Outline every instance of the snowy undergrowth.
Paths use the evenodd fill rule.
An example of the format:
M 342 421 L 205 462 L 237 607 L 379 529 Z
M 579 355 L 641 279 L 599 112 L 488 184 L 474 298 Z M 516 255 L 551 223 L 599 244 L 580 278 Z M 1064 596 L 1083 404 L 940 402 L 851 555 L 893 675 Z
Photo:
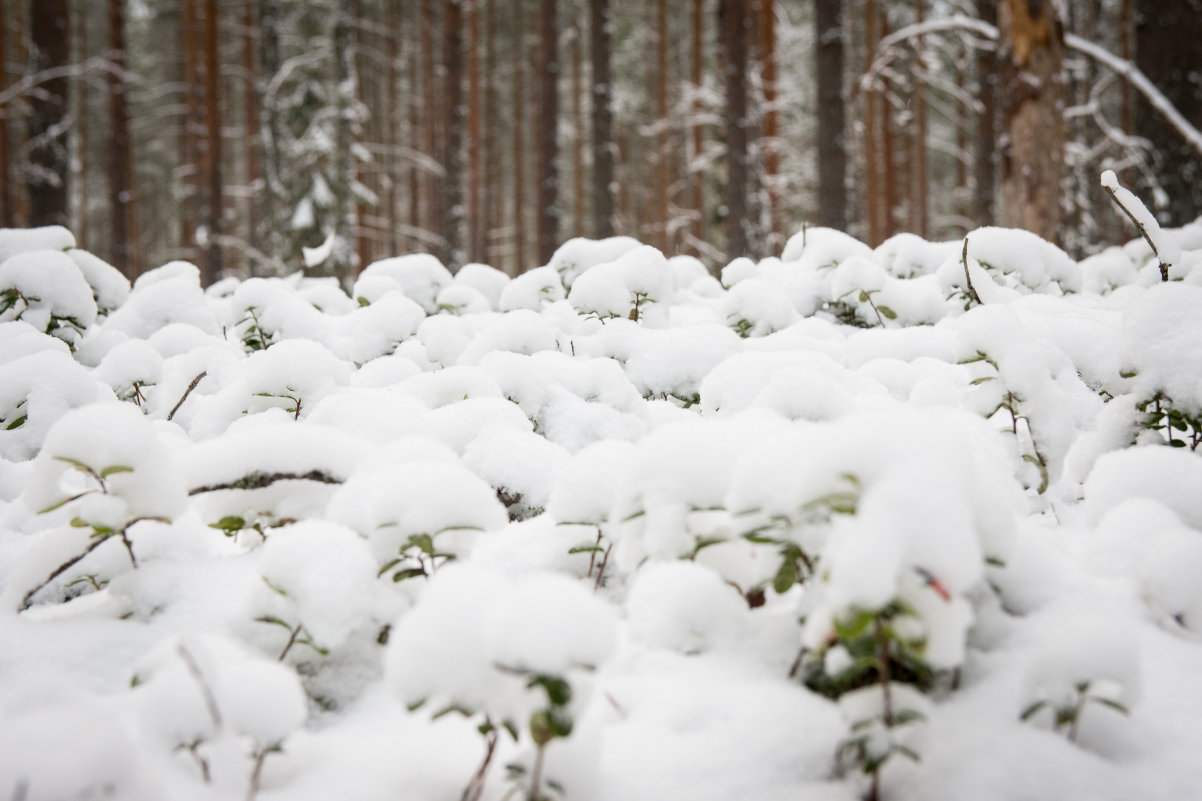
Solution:
M 128 282 L 59 229 L 0 232 L 0 752 L 0 798 L 533 799 L 841 799 L 1185 798 L 1202 783 L 1202 679 L 1195 667 L 1202 654 L 1202 224 L 1153 238 L 1175 243 L 1169 282 L 1145 240 L 1079 262 L 1025 232 L 985 228 L 946 244 L 900 234 L 874 250 L 838 231 L 811 228 L 792 237 L 780 258 L 734 261 L 713 278 L 695 258 L 665 256 L 630 239 L 569 241 L 547 265 L 514 279 L 481 264 L 451 273 L 429 255 L 402 256 L 367 266 L 348 295 L 333 283 L 299 277 L 224 281 L 202 292 L 196 267 L 176 261 Z

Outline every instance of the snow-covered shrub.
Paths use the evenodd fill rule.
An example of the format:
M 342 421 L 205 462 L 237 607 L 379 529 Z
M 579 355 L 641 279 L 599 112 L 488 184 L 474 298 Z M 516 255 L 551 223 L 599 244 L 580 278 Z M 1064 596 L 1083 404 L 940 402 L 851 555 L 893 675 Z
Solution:
M 247 652 L 239 643 L 213 635 L 187 635 L 163 640 L 134 664 L 130 702 L 150 742 L 178 763 L 178 768 L 223 794 L 254 796 L 262 783 L 264 763 L 270 755 L 282 752 L 288 739 L 303 723 L 307 715 L 304 693 L 296 675 L 289 667 Z
M 46 552 L 34 552 L 37 562 L 59 561 L 45 578 L 25 591 L 19 605 L 29 607 L 38 591 L 67 573 L 110 538 L 122 542 L 132 567 L 138 567 L 130 530 L 144 521 L 170 522 L 185 509 L 186 501 L 183 483 L 153 425 L 136 408 L 123 404 L 97 404 L 73 411 L 54 424 L 36 459 L 22 499 L 25 505 L 41 514 L 59 513 L 70 525 L 54 537 L 58 542 L 46 543 Z M 98 587 L 109 578 L 92 579 L 92 584 Z
M 92 289 L 74 260 L 64 253 L 56 251 L 32 251 L 17 254 L 0 263 L 0 321 L 23 320 L 38 330 L 56 337 L 73 346 L 78 342 L 82 334 L 97 318 L 97 306 Z
M 362 270 L 352 291 L 352 296 L 373 302 L 387 291 L 398 291 L 421 306 L 427 314 L 434 314 L 438 312 L 437 298 L 439 293 L 453 282 L 453 276 L 436 257 L 428 254 L 414 254 L 383 259 L 372 263 Z

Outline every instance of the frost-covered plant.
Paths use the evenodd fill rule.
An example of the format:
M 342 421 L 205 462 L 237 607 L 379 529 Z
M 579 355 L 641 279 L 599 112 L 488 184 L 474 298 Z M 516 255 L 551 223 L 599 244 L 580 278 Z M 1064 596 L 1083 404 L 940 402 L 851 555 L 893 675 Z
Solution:
M 531 759 L 511 766 L 508 776 L 530 801 L 546 798 L 561 783 L 547 771 L 546 752 L 557 741 L 571 736 L 589 695 L 591 672 L 608 658 L 615 645 L 615 624 L 611 610 L 578 582 L 559 575 L 537 575 L 514 581 L 493 572 L 466 565 L 451 565 L 430 582 L 413 609 L 400 619 L 390 640 L 388 660 L 390 683 L 411 711 L 427 706 L 436 717 L 453 712 L 473 718 L 485 740 L 485 758 L 465 792 L 467 798 L 483 783 L 501 727 L 519 742 L 529 742 L 535 749 Z
M 61 339 L 74 347 L 84 332 L 96 319 L 97 309 L 92 289 L 77 265 L 67 254 L 56 251 L 34 251 L 16 254 L 0 264 L 0 321 L 23 320 L 43 332 Z
M 289 736 L 302 724 L 306 716 L 305 695 L 292 669 L 246 652 L 240 644 L 213 635 L 191 636 L 163 641 L 137 662 L 131 684 L 131 698 L 147 735 L 191 763 L 201 781 L 228 795 L 242 791 L 247 799 L 253 799 L 260 789 L 264 764 L 270 755 L 281 753 Z
M 33 472 L 23 497 L 26 504 L 42 515 L 66 511 L 71 529 L 84 533 L 84 541 L 76 543 L 77 552 L 65 551 L 64 560 L 22 598 L 21 607 L 27 609 L 36 593 L 75 566 L 108 540 L 120 540 L 134 569 L 138 564 L 130 536 L 131 528 L 145 521 L 170 522 L 186 507 L 183 483 L 150 422 L 136 409 L 125 404 L 109 404 L 86 406 L 63 417 L 50 432 L 34 464 Z
M 1071 692 L 1054 701 L 1045 699 L 1036 700 L 1021 712 L 1020 719 L 1024 721 L 1031 720 L 1047 709 L 1051 714 L 1053 726 L 1056 731 L 1065 731 L 1069 741 L 1076 742 L 1079 733 L 1082 714 L 1088 703 L 1094 703 L 1110 709 L 1125 716 L 1131 714 L 1127 706 L 1115 697 L 1119 689 L 1112 682 L 1088 680 L 1075 683 Z
M 252 601 L 252 616 L 255 621 L 282 629 L 277 660 L 283 662 L 295 645 L 306 646 L 321 656 L 340 646 L 354 630 L 368 622 L 373 603 L 375 564 L 364 541 L 348 528 L 322 521 L 305 521 L 285 528 L 264 544 L 259 560 L 259 570 L 264 587 Z

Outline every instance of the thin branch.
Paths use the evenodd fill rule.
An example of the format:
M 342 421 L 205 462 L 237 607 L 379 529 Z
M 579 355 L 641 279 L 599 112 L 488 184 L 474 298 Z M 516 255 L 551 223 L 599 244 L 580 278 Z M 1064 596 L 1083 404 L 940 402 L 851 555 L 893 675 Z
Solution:
M 175 405 L 171 410 L 166 419 L 170 422 L 186 400 L 199 384 L 207 375 L 207 371 L 201 371 L 191 382 L 183 394 Z
M 971 298 L 979 305 L 984 305 L 980 297 L 976 291 L 972 283 L 967 259 L 968 257 L 968 238 L 966 235 L 964 242 L 962 253 L 962 264 L 963 264 L 967 288 Z
M 186 668 L 199 687 L 207 709 L 215 729 L 220 729 L 222 725 L 222 720 L 217 702 L 211 687 L 205 678 L 198 663 L 190 651 L 182 643 L 177 646 L 177 651 Z
M 106 536 L 97 539 L 93 542 L 82 552 L 60 565 L 44 580 L 35 587 L 27 592 L 23 598 L 19 611 L 23 611 L 29 608 L 34 595 L 84 558 L 110 538 Z

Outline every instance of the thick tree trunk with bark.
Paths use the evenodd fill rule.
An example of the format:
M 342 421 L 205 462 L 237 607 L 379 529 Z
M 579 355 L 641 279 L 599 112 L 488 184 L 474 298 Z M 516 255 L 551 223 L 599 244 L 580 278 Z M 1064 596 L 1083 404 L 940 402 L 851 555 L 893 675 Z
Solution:
M 846 229 L 848 222 L 846 180 L 847 158 L 844 136 L 845 106 L 843 87 L 844 57 L 844 42 L 842 0 L 815 0 L 815 19 L 817 86 L 818 102 L 817 151 L 819 181 L 817 219 L 818 224 L 842 230 Z
M 539 261 L 544 264 L 548 263 L 559 242 L 558 173 L 558 45 L 557 0 L 540 0 L 540 59 L 541 71 L 539 87 L 538 166 L 537 173 L 538 235 Z
M 69 81 L 65 75 L 40 83 L 40 91 L 31 96 L 28 135 L 31 144 L 27 171 L 30 208 L 29 225 L 68 225 L 68 143 L 67 118 Z M 30 29 L 32 48 L 32 70 L 35 74 L 44 70 L 64 68 L 70 60 L 69 7 L 67 0 L 39 0 L 31 5 Z
M 526 219 L 525 200 L 524 138 L 525 90 L 523 58 L 519 55 L 513 62 L 513 103 L 512 108 L 514 132 L 513 137 L 513 221 L 515 252 L 514 275 L 523 272 L 528 266 L 526 262 L 526 249 L 525 226 Z M 524 20 L 520 7 L 517 13 L 515 38 L 518 53 L 524 52 Z
M 1065 173 L 1064 78 L 1064 29 L 1052 0 L 1002 0 L 999 7 L 999 50 L 1003 120 L 1006 134 L 1002 165 L 1003 223 L 1010 227 L 1024 228 L 1054 242 L 1061 239 L 1061 185 Z
M 725 92 L 725 124 L 727 175 L 727 184 L 725 192 L 727 242 L 726 253 L 728 258 L 750 255 L 750 245 L 748 211 L 749 168 L 747 63 L 748 59 L 748 15 L 747 0 L 719 0 L 719 28 L 721 39 Z
M 245 134 L 244 145 L 245 184 L 248 189 L 245 206 L 247 241 L 256 245 L 260 238 L 257 195 L 261 194 L 257 186 L 260 179 L 259 154 L 259 132 L 257 72 L 254 43 L 255 35 L 255 17 L 253 0 L 244 0 L 243 11 L 243 68 L 245 72 L 243 83 L 243 125 Z M 257 259 L 249 259 L 249 271 L 252 276 L 259 273 Z
M 484 258 L 484 236 L 487 229 L 483 217 L 481 204 L 482 162 L 481 123 L 480 119 L 481 89 L 479 58 L 480 40 L 480 0 L 472 0 L 469 10 L 468 41 L 468 188 L 467 214 L 468 240 L 467 258 L 473 262 L 481 262 Z
M 1137 0 L 1135 18 L 1136 39 L 1135 46 L 1137 65 L 1187 120 L 1202 124 L 1202 0 Z M 1135 105 L 1134 125 L 1137 134 L 1148 139 L 1163 161 L 1163 167 L 1157 171 L 1162 187 L 1168 195 L 1168 204 L 1161 214 L 1160 224 L 1182 225 L 1202 215 L 1202 157 L 1141 97 Z
M 590 42 L 592 73 L 592 153 L 593 157 L 592 192 L 593 235 L 596 239 L 614 236 L 614 151 L 615 147 L 612 104 L 611 43 L 609 0 L 590 0 Z
M 769 241 L 774 251 L 779 231 L 779 200 L 777 188 L 777 178 L 780 171 L 779 144 L 779 124 L 777 106 L 776 11 L 774 0 L 760 0 L 761 68 L 764 104 L 763 123 L 764 172 L 767 230 Z
M 874 247 L 882 241 L 881 205 L 883 200 L 883 191 L 877 144 L 880 134 L 877 117 L 878 92 L 866 90 L 863 94 L 864 110 L 864 144 L 865 184 L 864 191 L 868 244 Z M 864 4 L 864 20 L 865 42 L 864 67 L 867 72 L 875 56 L 878 38 L 876 30 L 877 12 L 875 0 L 867 0 Z
M 694 251 L 699 254 L 701 245 L 706 239 L 706 221 L 705 182 L 707 171 L 701 167 L 700 158 L 704 149 L 704 129 L 700 119 L 703 109 L 701 97 L 703 74 L 702 70 L 703 62 L 704 23 L 703 0 L 692 0 L 691 16 L 690 77 L 693 92 L 691 130 L 691 162 L 688 169 L 691 187 L 691 211 L 693 218 L 691 234 L 695 242 Z
M 128 86 L 126 81 L 125 0 L 110 0 L 108 10 L 110 58 L 115 69 L 108 73 L 110 112 L 108 180 L 111 227 L 111 243 L 113 262 L 129 278 L 137 277 L 136 248 L 131 248 L 133 233 L 133 175 L 128 96 Z

